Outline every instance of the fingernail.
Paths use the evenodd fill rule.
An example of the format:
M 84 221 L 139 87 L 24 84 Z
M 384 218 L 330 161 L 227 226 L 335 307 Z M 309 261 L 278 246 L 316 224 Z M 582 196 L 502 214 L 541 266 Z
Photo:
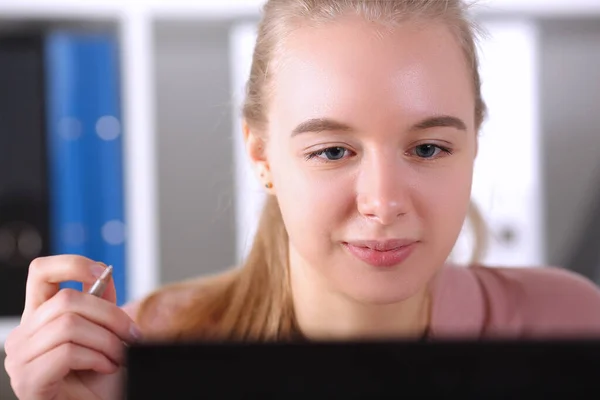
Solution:
M 98 278 L 102 275 L 106 268 L 106 267 L 100 264 L 93 264 L 91 267 L 91 272 L 94 277 Z
M 130 331 L 131 336 L 136 340 L 138 340 L 138 341 L 142 339 L 142 334 L 140 328 L 135 324 L 131 324 Z

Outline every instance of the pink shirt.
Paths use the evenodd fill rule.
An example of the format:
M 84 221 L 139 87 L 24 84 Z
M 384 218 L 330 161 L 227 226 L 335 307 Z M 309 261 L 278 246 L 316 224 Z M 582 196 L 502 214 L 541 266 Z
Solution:
M 432 288 L 432 311 L 429 332 L 430 339 L 457 338 L 493 338 L 497 337 L 534 338 L 600 337 L 600 289 L 588 279 L 563 269 L 547 267 L 523 268 L 503 268 L 475 266 L 470 267 L 445 265 L 435 279 Z M 168 322 L 174 308 L 179 307 L 197 290 L 198 286 L 193 285 L 161 300 L 156 311 L 150 319 L 158 330 Z M 123 308 L 135 319 L 137 302 Z
M 448 265 L 443 268 L 434 283 L 430 333 L 432 338 L 470 337 L 483 338 L 505 337 L 520 338 L 539 338 L 600 337 L 600 289 L 592 282 L 581 276 L 563 269 L 547 267 L 525 268 L 496 268 L 476 266 L 466 267 Z

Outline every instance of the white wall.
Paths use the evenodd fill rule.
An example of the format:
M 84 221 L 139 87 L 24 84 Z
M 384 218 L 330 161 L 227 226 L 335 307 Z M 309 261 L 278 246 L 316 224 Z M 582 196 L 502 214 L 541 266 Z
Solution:
M 489 35 L 480 42 L 480 70 L 483 96 L 488 106 L 488 117 L 482 128 L 479 141 L 479 152 L 476 160 L 472 196 L 489 226 L 489 251 L 482 261 L 487 265 L 520 266 L 541 265 L 545 262 L 543 240 L 543 215 L 544 203 L 541 172 L 539 114 L 537 78 L 539 71 L 537 60 L 539 46 L 538 31 L 534 22 L 518 19 L 499 19 L 481 22 Z M 455 252 L 455 261 L 467 262 L 472 239 L 471 231 L 465 230 L 459 239 Z M 510 233 L 512 240 L 505 239 Z

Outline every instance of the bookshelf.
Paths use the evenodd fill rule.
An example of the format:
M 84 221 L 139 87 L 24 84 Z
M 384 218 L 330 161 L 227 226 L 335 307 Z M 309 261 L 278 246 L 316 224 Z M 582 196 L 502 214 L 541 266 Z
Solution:
M 127 258 L 128 274 L 137 278 L 128 280 L 128 291 L 130 300 L 141 298 L 160 284 L 159 260 L 160 254 L 157 202 L 157 181 L 155 120 L 151 117 L 155 112 L 154 70 L 153 47 L 155 21 L 160 20 L 228 20 L 250 18 L 257 16 L 261 1 L 152 1 L 126 2 L 115 0 L 87 1 L 57 0 L 7 0 L 0 3 L 0 29 L 4 31 L 18 29 L 23 26 L 84 26 L 109 25 L 116 30 L 122 50 L 121 55 L 123 125 L 127 128 L 123 143 L 125 170 L 127 237 Z M 19 318 L 0 318 L 0 344 L 19 322 Z
M 87 24 L 108 23 L 116 27 L 122 47 L 122 75 L 123 123 L 127 131 L 124 147 L 127 231 L 127 256 L 128 274 L 137 278 L 128 280 L 129 297 L 137 300 L 161 284 L 160 261 L 161 252 L 158 211 L 157 130 L 154 116 L 157 112 L 154 76 L 156 62 L 154 48 L 156 22 L 165 21 L 177 22 L 184 21 L 201 23 L 219 21 L 247 28 L 246 22 L 258 18 L 262 0 L 149 0 L 141 1 L 103 0 L 2 0 L 0 4 L 0 29 L 7 29 L 24 24 Z M 529 18 L 573 18 L 600 19 L 600 2 L 596 0 L 483 0 L 477 12 L 480 17 L 489 18 L 518 16 Z M 0 320 L 0 342 L 4 342 L 5 337 L 18 322 L 15 318 Z M 237 210 L 239 216 L 245 212 Z

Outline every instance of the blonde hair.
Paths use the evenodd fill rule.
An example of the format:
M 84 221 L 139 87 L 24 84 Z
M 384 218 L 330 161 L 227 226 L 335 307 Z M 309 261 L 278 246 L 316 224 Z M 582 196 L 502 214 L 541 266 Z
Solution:
M 301 336 L 294 317 L 288 271 L 288 237 L 276 198 L 269 196 L 264 207 L 251 250 L 242 267 L 231 270 L 224 274 L 196 282 L 186 282 L 167 286 L 150 295 L 140 306 L 138 318 L 144 329 L 144 321 L 153 321 L 143 317 L 150 314 L 159 306 L 162 296 L 191 287 L 193 294 L 187 303 L 171 316 L 169 326 L 161 327 L 161 337 L 173 340 L 194 339 L 243 340 L 291 340 Z M 472 73 L 475 104 L 475 123 L 478 130 L 484 118 L 486 107 L 481 95 L 476 46 L 477 26 L 468 16 L 468 6 L 460 0 L 268 0 L 264 6 L 250 72 L 242 115 L 254 134 L 266 135 L 269 89 L 277 56 L 283 46 L 282 41 L 293 29 L 308 22 L 314 24 L 326 23 L 350 12 L 391 27 L 407 21 L 427 22 L 436 20 L 447 24 L 460 44 Z M 473 203 L 468 213 L 477 238 L 484 238 L 483 220 Z M 481 254 L 481 242 L 475 245 L 474 256 Z

